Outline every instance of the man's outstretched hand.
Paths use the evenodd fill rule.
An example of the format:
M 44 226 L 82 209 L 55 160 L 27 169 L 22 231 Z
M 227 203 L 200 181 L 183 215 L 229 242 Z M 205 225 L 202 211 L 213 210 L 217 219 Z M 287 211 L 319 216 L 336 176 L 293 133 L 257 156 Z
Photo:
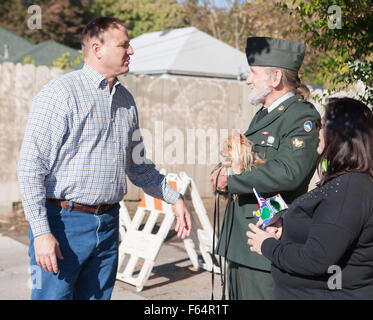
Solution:
M 182 198 L 179 198 L 173 206 L 175 212 L 176 218 L 176 222 L 175 231 L 177 232 L 177 236 L 183 239 L 189 236 L 190 235 L 192 226 L 190 213 L 189 212 Z

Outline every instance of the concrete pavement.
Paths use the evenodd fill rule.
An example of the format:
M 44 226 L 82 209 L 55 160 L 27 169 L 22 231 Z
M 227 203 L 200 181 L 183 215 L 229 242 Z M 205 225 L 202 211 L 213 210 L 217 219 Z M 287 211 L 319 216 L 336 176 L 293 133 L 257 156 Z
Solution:
M 28 263 L 27 246 L 13 239 L 0 234 L 0 300 L 24 300 L 29 299 L 30 294 L 30 290 L 28 287 Z
M 113 300 L 209 300 L 211 297 L 211 273 L 202 270 L 198 272 L 194 269 L 184 248 L 182 241 L 174 237 L 163 244 L 151 274 L 144 288 L 141 292 L 137 292 L 135 287 L 126 283 L 120 281 L 116 281 L 112 297 Z M 29 267 L 28 247 L 26 243 L 22 243 L 8 236 L 0 234 L 0 300 L 28 300 L 30 296 L 30 291 L 28 282 L 30 282 Z M 220 276 L 215 274 L 215 286 L 214 295 L 216 299 L 220 298 Z

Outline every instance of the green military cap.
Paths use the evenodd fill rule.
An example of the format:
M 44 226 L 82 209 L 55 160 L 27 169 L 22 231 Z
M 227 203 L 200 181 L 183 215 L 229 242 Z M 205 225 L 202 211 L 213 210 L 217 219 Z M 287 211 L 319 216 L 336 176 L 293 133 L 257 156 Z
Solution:
M 278 39 L 266 37 L 251 37 L 247 39 L 246 53 L 249 65 L 252 66 L 266 66 L 279 67 L 298 71 L 302 64 L 305 52 L 305 44 L 289 40 Z

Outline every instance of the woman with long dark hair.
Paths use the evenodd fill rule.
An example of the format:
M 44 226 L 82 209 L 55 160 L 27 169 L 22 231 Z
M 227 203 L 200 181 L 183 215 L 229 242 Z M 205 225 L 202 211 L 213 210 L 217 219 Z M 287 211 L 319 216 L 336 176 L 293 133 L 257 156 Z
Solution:
M 351 98 L 331 98 L 326 106 L 325 113 L 321 121 L 319 135 L 320 142 L 317 151 L 321 157 L 319 167 L 320 181 L 317 188 L 300 197 L 293 202 L 276 228 L 272 228 L 272 233 L 262 230 L 257 226 L 249 224 L 251 230 L 247 233 L 250 250 L 263 255 L 272 262 L 272 273 L 275 283 L 275 294 L 277 299 L 373 299 L 373 115 L 371 110 L 363 103 Z

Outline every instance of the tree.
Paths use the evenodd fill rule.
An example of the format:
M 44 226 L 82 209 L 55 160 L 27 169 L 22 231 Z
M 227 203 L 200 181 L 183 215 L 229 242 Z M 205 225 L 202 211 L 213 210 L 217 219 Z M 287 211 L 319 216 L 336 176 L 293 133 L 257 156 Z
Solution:
M 126 25 L 131 39 L 147 32 L 151 32 L 163 30 L 169 28 L 185 27 L 183 12 L 180 4 L 175 0 L 162 0 L 162 4 L 161 6 L 157 0 L 92 0 L 89 9 L 90 18 L 101 16 L 114 16 L 122 20 Z
M 295 15 L 301 18 L 302 22 L 297 30 L 304 35 L 306 40 L 309 45 L 323 53 L 318 62 L 311 70 L 306 71 L 313 77 L 327 86 L 330 92 L 339 89 L 345 88 L 350 84 L 360 80 L 366 87 L 365 94 L 359 97 L 369 105 L 373 107 L 373 21 L 372 17 L 373 11 L 373 0 L 309 0 L 305 1 L 295 0 L 291 1 L 280 1 L 279 5 L 284 8 L 289 9 L 292 15 Z
M 22 61 L 23 64 L 34 64 L 32 65 L 36 66 L 36 64 L 35 60 L 31 59 L 31 57 L 27 55 L 25 56 L 23 56 Z
M 290 10 L 287 8 L 281 8 L 272 0 L 258 0 L 254 1 L 234 0 L 225 0 L 225 7 L 217 7 L 214 0 L 184 0 L 183 5 L 186 25 L 191 25 L 242 51 L 245 51 L 246 43 L 246 38 L 252 36 L 265 36 L 299 41 L 304 42 L 305 38 L 302 34 L 294 33 L 294 26 L 300 25 L 301 19 L 294 15 L 290 15 Z M 317 60 L 319 55 L 318 51 L 308 46 L 302 68 L 301 73 L 309 66 L 312 67 Z M 311 78 L 305 79 L 313 82 Z
M 34 3 L 32 1 L 22 0 L 2 0 L 0 4 L 0 25 L 13 32 L 23 37 L 28 39 L 34 43 L 52 39 L 56 41 L 75 48 L 80 48 L 80 34 L 84 26 L 84 7 L 88 2 L 88 0 L 79 1 L 73 0 L 39 0 L 37 4 L 41 9 L 42 25 L 41 29 L 29 29 L 27 21 L 33 16 L 28 12 L 28 8 Z
M 289 10 L 285 8 L 279 8 L 273 0 L 258 0 L 254 1 L 232 0 L 225 0 L 226 6 L 222 8 L 216 6 L 214 0 L 187 0 L 183 3 L 186 20 L 186 24 L 192 25 L 201 30 L 206 32 L 240 50 L 244 52 L 246 44 L 246 38 L 250 36 L 266 36 L 284 38 L 290 38 L 301 41 L 302 37 L 298 35 L 298 39 L 294 39 L 294 35 L 291 36 L 292 26 L 298 22 L 297 18 L 289 15 Z
M 184 19 L 186 26 L 192 26 L 211 35 L 216 38 L 230 44 L 226 40 L 224 27 L 226 22 L 226 13 L 224 9 L 216 7 L 214 0 L 185 0 L 183 4 Z
M 74 59 L 70 58 L 70 52 L 64 52 L 61 57 L 57 58 L 53 61 L 53 66 L 59 68 L 63 70 L 68 69 L 80 63 L 83 59 L 82 54 L 77 55 Z

